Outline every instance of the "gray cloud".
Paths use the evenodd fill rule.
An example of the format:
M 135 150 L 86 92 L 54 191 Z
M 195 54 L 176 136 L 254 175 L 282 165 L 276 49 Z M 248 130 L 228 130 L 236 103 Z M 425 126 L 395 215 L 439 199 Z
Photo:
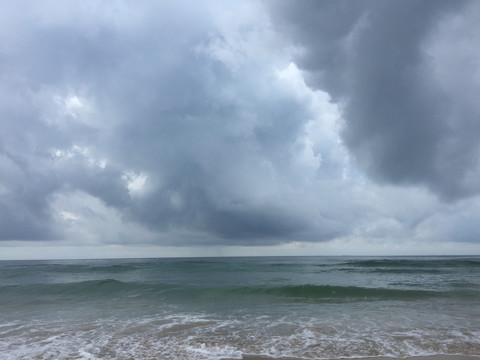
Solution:
M 297 236 L 309 236 L 319 242 L 346 232 L 344 225 L 323 215 L 314 218 L 306 211 L 300 211 L 291 186 L 304 177 L 298 167 L 298 157 L 306 149 L 301 140 L 305 135 L 306 125 L 317 116 L 310 105 L 296 95 L 295 90 L 276 74 L 288 65 L 288 58 L 279 61 L 280 69 L 271 67 L 278 59 L 266 49 L 263 56 L 273 59 L 268 68 L 249 53 L 251 39 L 276 36 L 265 27 L 247 23 L 244 30 L 218 24 L 210 11 L 209 6 L 137 5 L 134 20 L 122 18 L 132 9 L 83 7 L 78 14 L 71 14 L 68 5 L 60 5 L 55 16 L 44 13 L 45 8 L 25 8 L 26 14 L 13 15 L 17 9 L 5 7 L 17 20 L 8 22 L 10 32 L 23 28 L 2 50 L 4 79 L 2 113 L 3 199 L 4 225 L 1 239 L 38 239 L 63 237 L 61 221 L 70 224 L 80 218 L 80 212 L 90 219 L 96 211 L 85 212 L 72 204 L 73 213 L 65 210 L 69 198 L 78 202 L 82 193 L 92 196 L 120 213 L 124 220 L 140 223 L 153 232 L 188 231 L 209 239 L 208 243 L 273 244 L 288 241 Z M 15 162 L 18 179 L 13 179 L 8 156 L 22 159 Z M 341 172 L 340 166 L 334 166 L 335 156 L 330 163 L 324 159 L 324 165 Z M 110 15 L 114 15 L 126 22 L 112 22 Z M 85 197 L 85 203 L 95 207 L 95 203 Z M 48 232 L 39 223 L 51 228 Z
M 288 3 L 237 2 L 129 3 L 102 4 L 86 1 L 80 4 L 48 2 L 36 4 L 0 4 L 0 240 L 60 240 L 75 245 L 127 244 L 198 245 L 275 245 L 296 242 L 323 242 L 334 239 L 396 239 L 437 237 L 434 224 L 444 218 L 451 235 L 460 221 L 451 215 L 455 205 L 439 205 L 436 200 L 415 187 L 379 187 L 364 176 L 349 159 L 353 156 L 370 177 L 384 184 L 423 184 L 448 200 L 476 193 L 480 166 L 474 162 L 478 132 L 473 131 L 478 107 L 472 95 L 479 85 L 468 76 L 478 66 L 472 61 L 454 76 L 450 67 L 479 54 L 467 48 L 475 40 L 467 37 L 479 14 L 462 5 L 424 2 L 387 3 L 316 2 Z M 452 54 L 452 33 L 467 41 Z M 476 203 L 462 207 L 462 214 L 477 209 Z M 415 25 L 406 29 L 405 18 Z M 339 130 L 343 122 L 342 143 Z
M 477 32 L 479 16 L 478 4 L 461 1 L 403 1 L 399 2 L 369 1 L 358 3 L 343 1 L 302 2 L 302 6 L 289 2 L 273 2 L 272 7 L 279 29 L 286 29 L 303 50 L 297 60 L 300 67 L 306 71 L 308 84 L 313 87 L 326 90 L 345 106 L 343 140 L 363 169 L 374 179 L 383 183 L 402 184 L 423 184 L 444 199 L 451 200 L 478 194 L 479 190 L 478 165 L 478 118 L 480 111 L 478 104 L 469 94 L 479 90 L 474 74 L 478 73 L 478 42 L 473 34 Z M 465 75 L 468 71 L 472 77 L 464 76 L 456 80 L 456 87 L 442 86 L 443 79 L 453 79 L 459 71 Z

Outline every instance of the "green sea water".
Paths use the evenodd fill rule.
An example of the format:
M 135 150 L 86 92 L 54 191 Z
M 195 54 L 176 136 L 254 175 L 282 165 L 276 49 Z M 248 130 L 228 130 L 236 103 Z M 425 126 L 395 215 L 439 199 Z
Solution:
M 2 359 L 202 359 L 241 358 L 248 355 L 310 359 L 383 356 L 398 357 L 447 354 L 480 355 L 480 257 L 253 257 L 247 258 L 120 259 L 110 260 L 16 261 L 0 261 L 0 352 Z

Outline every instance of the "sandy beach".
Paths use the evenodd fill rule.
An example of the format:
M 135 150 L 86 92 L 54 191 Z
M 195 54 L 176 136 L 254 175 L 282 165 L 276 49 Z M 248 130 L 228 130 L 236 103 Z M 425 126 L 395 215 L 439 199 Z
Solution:
M 354 358 L 324 358 L 326 359 L 319 358 L 322 360 L 380 360 L 479 360 L 480 356 L 451 355 L 431 355 L 429 356 L 424 356 L 402 357 L 376 357 Z M 241 360 L 306 360 L 302 358 L 286 357 L 275 358 L 266 356 L 252 355 L 244 355 Z M 221 360 L 239 360 L 237 359 L 225 358 Z

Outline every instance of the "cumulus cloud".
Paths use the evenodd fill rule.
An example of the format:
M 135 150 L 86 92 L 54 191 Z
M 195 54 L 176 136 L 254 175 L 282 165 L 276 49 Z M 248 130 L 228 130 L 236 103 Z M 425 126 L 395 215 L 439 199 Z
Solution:
M 356 3 L 345 1 L 302 2 L 302 6 L 288 1 L 272 2 L 272 12 L 280 29 L 285 29 L 302 50 L 297 58 L 298 66 L 305 71 L 308 85 L 327 91 L 344 106 L 345 121 L 342 137 L 350 152 L 367 174 L 376 181 L 394 184 L 419 184 L 425 186 L 445 200 L 453 200 L 479 194 L 480 188 L 478 179 L 479 135 L 478 129 L 479 103 L 470 95 L 478 92 L 479 57 L 477 32 L 479 16 L 479 3 L 460 1 L 406 1 L 397 2 L 367 1 Z
M 315 202 L 313 210 L 301 206 L 310 191 L 315 189 L 319 172 L 327 179 L 343 171 L 342 154 L 334 127 L 338 113 L 326 94 L 308 90 L 294 64 L 290 64 L 290 49 L 272 29 L 259 3 L 234 3 L 219 8 L 212 2 L 200 6 L 191 2 L 187 6 L 142 4 L 135 6 L 133 19 L 128 19 L 129 5 L 99 7 L 89 2 L 73 10 L 69 5 L 47 4 L 57 9 L 53 15 L 37 4 L 6 24 L 11 31 L 26 27 L 3 47 L 4 71 L 2 115 L 3 123 L 2 146 L 4 199 L 14 196 L 4 208 L 2 239 L 31 239 L 73 237 L 72 230 L 65 232 L 65 222 L 80 230 L 76 237 L 86 237 L 85 232 L 91 223 L 91 232 L 102 233 L 96 221 L 82 222 L 86 218 L 78 206 L 66 206 L 66 199 L 85 204 L 93 214 L 105 212 L 92 197 L 114 210 L 121 219 L 142 225 L 149 231 L 161 233 L 184 231 L 198 234 L 196 241 L 273 244 L 307 234 L 316 240 L 324 240 L 346 232 L 345 225 L 329 216 L 327 206 Z M 15 18 L 15 4 L 4 9 Z M 34 224 L 46 224 L 50 232 Z M 18 208 L 13 215 L 12 202 Z M 172 237 L 168 242 L 182 241 Z

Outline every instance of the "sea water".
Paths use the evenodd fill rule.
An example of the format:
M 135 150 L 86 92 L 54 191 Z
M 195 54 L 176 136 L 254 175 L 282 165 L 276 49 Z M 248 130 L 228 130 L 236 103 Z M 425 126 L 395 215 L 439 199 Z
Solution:
M 238 359 L 255 355 L 275 358 L 324 359 L 363 357 L 400 357 L 434 355 L 480 355 L 480 257 L 242 257 L 236 258 L 133 259 L 42 261 L 0 261 L 0 359 Z

